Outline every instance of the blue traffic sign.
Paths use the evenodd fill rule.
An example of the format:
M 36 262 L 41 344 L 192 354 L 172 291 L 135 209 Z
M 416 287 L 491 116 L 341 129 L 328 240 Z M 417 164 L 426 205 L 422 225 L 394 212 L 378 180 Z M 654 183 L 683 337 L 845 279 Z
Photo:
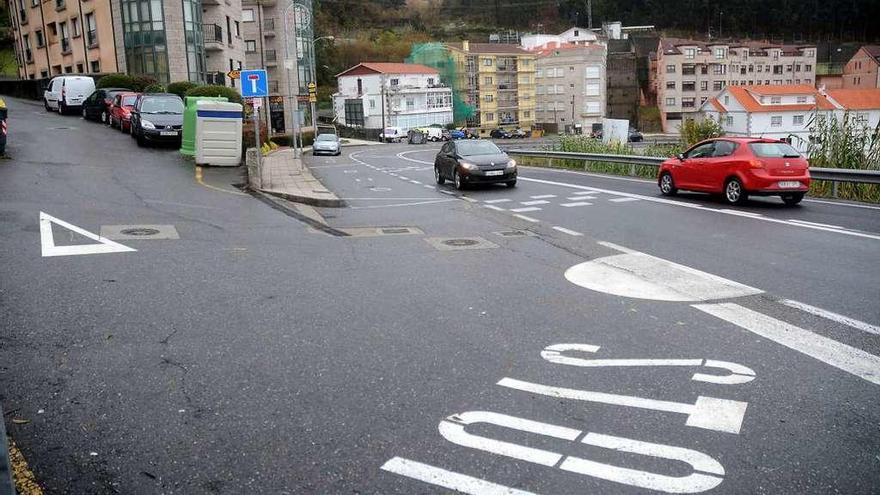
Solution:
M 258 97 L 268 97 L 268 77 L 265 69 L 258 69 L 256 70 L 241 70 L 240 75 L 242 96 L 247 98 Z

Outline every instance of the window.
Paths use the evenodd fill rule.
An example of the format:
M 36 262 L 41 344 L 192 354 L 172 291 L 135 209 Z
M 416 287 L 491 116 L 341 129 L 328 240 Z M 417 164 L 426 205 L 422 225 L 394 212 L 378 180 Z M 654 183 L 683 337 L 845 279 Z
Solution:
M 536 94 L 539 95 L 543 95 L 545 92 L 544 86 L 540 85 L 536 86 Z
M 369 102 L 369 108 L 371 109 L 375 109 L 376 107 L 376 100 L 374 99 L 370 99 Z
M 399 85 L 399 79 L 397 78 L 394 78 L 390 79 L 390 85 L 391 87 L 395 87 Z
M 804 116 L 802 115 L 794 115 L 792 118 L 792 124 L 795 125 L 803 125 L 804 121 Z
M 79 19 L 77 18 L 72 18 L 70 21 L 71 25 L 72 37 L 76 38 L 80 36 L 81 35 Z
M 415 102 L 414 98 L 412 97 L 407 97 L 406 100 L 406 107 L 407 111 L 411 111 L 414 110 Z
M 692 92 L 696 90 L 696 82 L 694 81 L 683 81 L 682 84 L 682 91 L 685 92 Z
M 676 71 L 676 69 L 675 65 L 667 65 L 666 68 L 666 73 L 675 73 Z
M 601 78 L 601 70 L 600 66 L 587 66 L 585 70 L 585 78 Z
M 256 52 L 256 41 L 254 40 L 245 40 L 245 51 L 248 53 L 252 53 Z
M 700 73 L 704 75 L 708 74 L 708 66 L 705 65 L 701 65 L 700 68 Z
M 857 124 L 866 125 L 868 122 L 868 114 L 866 113 L 857 113 L 855 117 L 855 120 Z
M 485 76 L 487 77 L 484 77 L 483 84 L 486 85 L 492 85 L 493 83 L 493 78 L 489 76 Z
M 693 97 L 689 97 L 685 98 L 682 98 L 681 104 L 682 108 L 694 108 L 695 106 L 695 98 Z
M 802 69 L 802 65 L 800 64 L 796 64 L 795 67 L 795 72 L 801 72 Z
M 715 146 L 715 142 L 709 142 L 697 146 L 686 153 L 686 158 L 707 158 L 712 156 Z
M 792 80 L 790 79 L 786 79 L 785 82 L 786 85 L 790 85 L 792 84 Z
M 706 102 L 708 98 L 704 96 L 705 97 L 700 97 L 700 105 L 702 105 Z
M 254 22 L 254 10 L 252 9 L 243 9 L 242 12 L 242 21 L 245 22 Z
M 592 101 L 588 101 L 586 104 L 586 113 L 591 114 L 597 114 L 601 113 L 601 106 L 600 102 Z
M 731 115 L 727 115 L 725 121 L 726 125 L 729 126 L 733 126 L 734 124 L 734 117 Z
M 715 48 L 714 51 L 715 59 L 724 59 L 726 55 L 725 50 L 724 48 Z
M 666 89 L 669 90 L 675 90 L 676 88 L 676 82 L 674 81 L 667 81 L 666 84 Z
M 574 37 L 578 37 L 579 35 L 579 30 L 574 30 Z
M 84 73 L 84 64 L 82 63 L 77 63 L 77 73 L 81 74 Z
M 718 75 L 723 75 L 727 73 L 727 66 L 723 64 L 713 64 L 713 74 Z
M 670 98 L 666 98 L 665 102 L 666 106 L 675 106 L 676 104 L 676 99 L 673 97 L 668 97 Z
M 587 82 L 585 86 L 585 95 L 590 96 L 600 96 L 600 84 L 597 82 Z
M 65 0 L 55 0 L 56 10 L 61 10 L 65 8 L 66 7 Z
M 695 65 L 691 64 L 686 64 L 682 66 L 682 74 L 685 75 L 694 75 L 696 71 L 695 70 Z
M 45 42 L 43 34 L 43 32 L 39 30 L 38 29 L 35 33 L 36 41 L 36 46 L 39 48 L 44 46 Z
M 543 68 L 537 68 L 535 73 L 535 77 L 538 78 L 544 77 L 543 76 Z
M 493 95 L 491 94 L 488 94 L 484 95 L 484 101 L 487 102 L 493 102 L 494 100 Z
M 713 90 L 715 91 L 719 91 L 723 89 L 725 85 L 724 81 L 714 81 L 713 84 Z
M 807 64 L 807 65 L 804 66 L 806 72 L 811 72 L 812 70 L 812 65 Z
M 493 121 L 494 119 L 494 115 L 492 112 L 489 112 L 485 113 L 485 119 L 488 121 Z
M 64 68 L 64 72 L 67 73 L 72 73 L 73 71 L 73 67 L 71 66 L 65 66 Z
M 712 156 L 715 157 L 723 157 L 731 155 L 735 150 L 737 146 L 736 144 L 730 141 L 719 140 L 715 142 L 714 150 Z
M 574 71 L 574 67 L 572 66 L 570 66 L 569 69 L 570 72 L 573 72 Z
M 805 78 L 804 80 L 804 84 L 812 84 L 812 79 L 808 78 Z
M 97 31 L 96 20 L 93 12 L 85 14 L 85 28 L 87 36 L 87 42 L 90 48 L 98 44 Z
M 724 103 L 725 105 L 729 105 L 729 95 L 725 95 L 724 98 Z
M 96 60 L 90 62 L 90 71 L 93 73 L 100 73 L 100 62 Z
M 782 116 L 771 116 L 771 127 L 781 127 L 782 125 Z
M 805 96 L 798 96 L 796 101 L 797 101 L 798 104 L 806 104 L 807 102 L 807 97 Z
M 696 54 L 696 49 L 694 48 L 687 48 L 684 50 L 685 58 L 688 59 L 694 59 Z
M 781 97 L 779 96 L 772 96 L 770 99 L 770 104 L 781 104 Z
M 700 90 L 703 91 L 707 91 L 708 89 L 708 81 L 701 81 L 700 84 Z
M 482 59 L 484 67 L 485 66 L 492 66 L 492 59 L 490 58 L 484 58 Z
M 49 74 L 50 73 L 46 70 L 42 70 L 41 73 L 41 78 L 48 78 Z
M 68 24 L 65 22 L 61 22 L 59 25 L 61 36 L 61 47 L 62 53 L 69 53 L 71 50 L 71 45 L 69 37 Z
M 792 72 L 793 68 L 793 66 L 789 64 L 790 65 L 786 65 L 785 70 L 787 72 Z
M 760 65 L 760 64 L 756 66 L 757 70 L 758 73 L 763 72 L 763 65 Z
M 523 112 L 523 118 L 530 118 L 530 111 L 527 110 Z
M 241 37 L 240 28 L 240 22 L 238 21 L 234 21 L 235 29 L 235 35 L 238 39 L 239 38 Z
M 775 79 L 777 80 L 773 80 L 773 84 L 776 85 L 780 85 L 784 82 L 780 79 Z

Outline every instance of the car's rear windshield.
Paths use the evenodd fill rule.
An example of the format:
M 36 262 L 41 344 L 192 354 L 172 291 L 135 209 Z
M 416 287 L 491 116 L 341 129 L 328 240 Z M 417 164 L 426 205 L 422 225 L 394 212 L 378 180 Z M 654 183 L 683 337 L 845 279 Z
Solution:
M 317 136 L 316 141 L 336 141 L 336 135 L 330 134 L 321 134 Z
M 463 156 L 490 155 L 503 153 L 495 144 L 490 141 L 477 140 L 475 141 L 464 141 L 458 142 L 456 146 L 459 154 Z
M 792 147 L 785 143 L 775 143 L 756 142 L 747 144 L 754 154 L 759 157 L 774 158 L 793 158 L 802 156 Z
M 156 114 L 160 114 L 164 113 L 169 114 L 178 114 L 183 112 L 183 101 L 176 97 L 149 97 L 144 99 L 141 109 L 141 113 Z
M 125 106 L 129 106 L 134 105 L 135 101 L 136 101 L 137 97 L 136 95 L 130 95 L 122 97 L 122 105 Z

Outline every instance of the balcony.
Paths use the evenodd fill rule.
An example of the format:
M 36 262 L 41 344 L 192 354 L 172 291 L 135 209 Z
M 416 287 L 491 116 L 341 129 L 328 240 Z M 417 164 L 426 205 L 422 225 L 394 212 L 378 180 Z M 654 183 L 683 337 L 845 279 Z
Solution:
M 97 30 L 90 30 L 86 32 L 87 41 L 89 48 L 96 47 L 98 44 Z
M 204 43 L 206 51 L 216 50 L 220 50 L 224 48 L 223 38 L 223 34 L 221 26 L 214 24 L 204 24 L 203 29 Z
M 275 19 L 273 18 L 263 19 L 263 37 L 275 37 Z
M 269 93 L 274 94 L 280 93 L 279 92 L 279 81 L 277 80 L 270 80 L 269 82 L 268 80 L 269 87 L 268 85 Z
M 218 0 L 202 0 L 202 5 L 206 5 L 204 6 L 211 5 L 220 5 L 222 1 Z
M 277 59 L 276 50 L 265 50 L 264 56 L 265 62 L 267 67 L 273 67 L 277 66 Z
M 63 38 L 60 40 L 61 44 L 61 52 L 62 54 L 66 54 L 71 53 L 71 46 L 70 39 L 68 38 Z

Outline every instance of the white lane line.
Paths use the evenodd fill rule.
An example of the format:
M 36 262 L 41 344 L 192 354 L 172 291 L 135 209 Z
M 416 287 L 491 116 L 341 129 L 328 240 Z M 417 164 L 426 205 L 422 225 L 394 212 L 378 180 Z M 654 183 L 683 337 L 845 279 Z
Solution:
M 597 244 L 613 249 L 625 254 L 636 254 L 640 252 L 619 245 L 605 241 L 598 241 Z
M 483 205 L 484 208 L 490 209 L 498 211 L 505 211 L 505 209 L 494 205 Z
M 419 181 L 415 180 L 410 180 L 411 183 L 419 185 L 421 185 L 423 184 Z
M 757 218 L 763 217 L 762 214 L 745 211 L 740 210 L 726 209 L 720 209 L 719 211 L 732 215 L 739 216 Z
M 401 159 L 412 162 L 430 165 L 434 165 L 434 162 L 427 161 L 410 158 L 403 156 L 410 153 L 423 152 L 429 150 L 414 150 L 412 151 L 407 151 L 399 153 L 396 156 Z
M 525 206 L 532 206 L 536 205 L 549 204 L 549 201 L 543 200 L 537 200 L 533 201 L 527 201 L 521 202 L 519 203 Z
M 541 209 L 542 208 L 534 207 L 527 207 L 523 208 L 520 208 L 510 209 L 510 211 L 519 213 L 521 212 L 540 211 Z
M 423 185 L 423 187 L 430 189 L 434 189 L 436 187 L 432 185 Z
M 581 190 L 583 191 L 578 191 L 571 193 L 574 195 L 587 195 L 594 194 L 597 192 L 588 190 Z
M 569 208 L 571 207 L 584 206 L 588 206 L 593 204 L 589 202 L 573 202 L 571 203 L 561 203 L 560 206 Z
M 534 223 L 539 223 L 539 220 L 534 218 L 519 214 L 514 214 L 513 216 L 526 221 Z
M 460 198 L 471 203 L 475 203 L 479 201 L 477 200 L 469 197 L 463 196 Z
M 406 180 L 406 181 L 410 180 L 409 178 L 401 175 L 398 177 L 402 180 Z
M 508 202 L 513 201 L 510 199 L 497 199 L 493 200 L 488 200 L 484 201 L 484 203 L 489 204 L 493 204 L 497 203 Z
M 451 191 L 444 190 L 440 190 L 439 192 L 445 194 L 450 195 L 454 195 L 457 194 Z
M 552 194 L 547 194 L 545 195 L 538 195 L 530 196 L 531 199 L 545 199 L 554 198 L 557 196 Z
M 596 199 L 595 197 L 591 196 L 573 196 L 575 197 L 570 197 L 566 198 L 566 200 L 571 201 L 591 201 Z
M 843 229 L 846 227 L 840 226 L 806 221 L 795 219 L 789 219 L 789 221 L 806 225 L 825 227 L 835 229 Z
M 375 209 L 397 207 L 405 207 L 421 205 L 425 205 L 449 202 L 457 200 L 455 199 L 436 199 L 432 200 L 417 202 L 402 203 L 382 205 L 368 206 L 355 206 L 349 207 L 352 209 Z
M 814 199 L 805 199 L 802 201 L 815 203 L 826 204 L 836 206 L 857 208 L 877 210 L 880 210 L 880 207 L 876 206 L 863 205 L 859 204 L 845 203 L 824 200 Z
M 601 192 L 624 197 L 630 197 L 643 200 L 650 202 L 663 204 L 722 214 L 732 215 L 732 211 L 726 211 L 719 209 L 705 207 L 697 204 L 689 203 L 644 195 L 601 189 L 562 182 L 528 178 L 519 175 L 518 180 L 571 188 L 585 191 L 596 192 Z M 781 224 L 814 230 L 822 231 L 875 240 L 880 240 L 880 234 L 874 234 L 866 233 L 850 230 L 841 230 L 824 227 L 793 222 L 766 217 L 760 217 L 748 215 L 738 215 L 747 218 L 751 218 L 755 220 Z
M 381 466 L 381 469 L 386 471 L 458 492 L 471 495 L 537 495 L 533 493 L 497 484 L 473 477 L 403 458 L 394 457 Z
M 639 201 L 639 199 L 638 198 L 624 197 L 622 198 L 617 198 L 609 199 L 610 202 L 622 203 L 624 202 Z
M 522 169 L 530 169 L 536 172 L 549 172 L 594 177 L 604 179 L 609 179 L 621 181 L 645 183 L 657 184 L 657 180 L 647 179 L 643 179 L 610 175 L 563 169 L 553 169 L 542 167 L 538 167 L 524 166 L 523 164 Z
M 778 302 L 784 305 L 842 324 L 871 334 L 880 335 L 880 327 L 829 311 L 794 300 L 783 299 Z
M 827 364 L 852 374 L 872 383 L 880 385 L 880 358 L 861 350 L 751 310 L 734 303 L 719 303 L 717 304 L 695 304 L 693 307 L 768 339 L 819 360 Z
M 551 227 L 555 230 L 574 236 L 582 236 L 583 234 L 579 232 L 562 227 L 558 226 Z

